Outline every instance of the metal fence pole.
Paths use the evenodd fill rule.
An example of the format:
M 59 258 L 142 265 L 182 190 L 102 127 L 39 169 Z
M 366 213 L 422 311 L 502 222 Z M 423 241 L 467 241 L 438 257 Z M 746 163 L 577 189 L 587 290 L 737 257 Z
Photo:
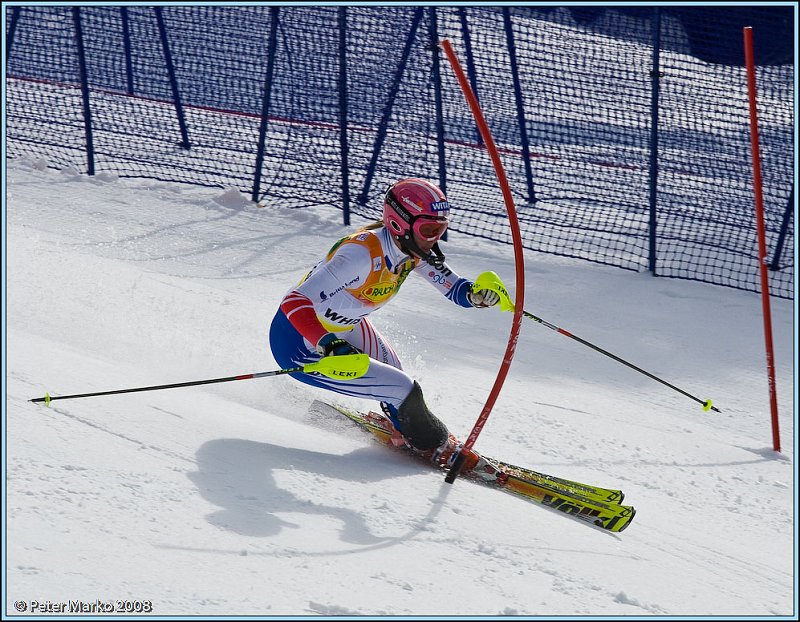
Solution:
M 251 199 L 255 202 L 259 201 L 260 185 L 262 175 L 271 96 L 271 91 L 277 44 L 277 32 L 279 13 L 279 7 L 270 7 L 270 13 L 271 17 L 270 30 L 268 41 L 268 55 L 263 97 L 256 157 L 254 169 L 254 179 Z
M 371 183 L 374 176 L 378 158 L 387 133 L 388 125 L 392 110 L 399 88 L 413 45 L 417 29 L 423 15 L 424 7 L 418 7 L 414 14 L 411 26 L 401 58 L 392 84 L 388 95 L 386 104 L 380 121 L 370 162 L 368 166 L 363 189 L 358 197 L 359 203 L 366 204 Z
M 81 11 L 80 7 L 73 7 L 72 11 L 75 33 L 82 96 L 86 151 L 87 157 L 87 171 L 88 175 L 93 176 L 95 171 L 93 133 L 87 69 L 86 65 L 85 50 L 81 20 Z
M 343 224 L 349 227 L 350 221 L 349 159 L 348 126 L 348 94 L 347 71 L 347 6 L 341 6 L 338 10 L 339 50 L 339 114 L 340 136 L 342 191 Z
M 658 172 L 658 107 L 660 95 L 660 70 L 659 66 L 660 52 L 661 9 L 656 7 L 653 11 L 652 20 L 652 42 L 651 99 L 651 118 L 649 176 L 649 205 L 650 209 L 649 220 L 649 269 L 653 275 L 657 275 L 657 194 Z
M 125 58 L 126 80 L 126 91 L 128 95 L 134 95 L 134 82 L 132 58 L 132 49 L 130 36 L 129 15 L 127 7 L 120 7 L 122 30 L 124 54 Z
M 6 47 L 6 63 L 11 56 L 10 55 L 17 26 L 22 7 L 13 7 L 12 9 L 10 21 L 7 34 Z
M 519 75 L 515 42 L 509 8 L 503 7 L 503 16 L 510 61 L 519 129 L 528 195 L 527 200 L 533 203 L 536 201 L 530 155 L 530 147 L 528 137 L 521 83 Z
M 770 270 L 775 271 L 780 270 L 780 258 L 787 233 L 792 214 L 794 202 L 794 187 L 793 187 L 785 210 L 780 231 L 773 258 L 769 265 Z
M 171 87 L 182 140 L 181 147 L 188 150 L 191 146 L 189 140 L 185 117 L 176 76 L 175 70 L 163 15 L 162 7 L 154 7 L 168 74 L 169 80 Z

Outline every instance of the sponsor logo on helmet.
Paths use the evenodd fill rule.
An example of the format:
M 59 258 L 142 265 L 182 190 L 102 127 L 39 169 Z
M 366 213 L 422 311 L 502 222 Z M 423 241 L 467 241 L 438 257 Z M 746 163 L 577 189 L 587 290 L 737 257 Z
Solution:
M 373 302 L 381 302 L 389 298 L 395 290 L 395 282 L 380 282 L 365 289 L 362 293 L 365 298 Z
M 431 203 L 431 210 L 434 212 L 449 211 L 449 202 L 446 200 L 444 201 L 435 202 Z
M 382 267 L 382 258 L 380 257 L 375 257 L 373 260 L 373 271 L 380 271 Z
M 410 199 L 406 197 L 402 197 L 402 201 L 407 205 L 420 212 L 424 211 L 422 210 L 424 209 L 415 203 Z

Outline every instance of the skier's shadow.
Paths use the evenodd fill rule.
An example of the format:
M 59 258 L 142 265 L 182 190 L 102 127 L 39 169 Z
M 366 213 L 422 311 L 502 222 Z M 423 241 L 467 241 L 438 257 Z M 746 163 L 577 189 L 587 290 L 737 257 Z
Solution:
M 289 469 L 325 478 L 371 484 L 406 473 L 411 474 L 415 471 L 377 447 L 361 448 L 343 456 L 285 447 L 241 439 L 229 438 L 209 441 L 202 445 L 196 453 L 197 471 L 190 473 L 189 477 L 204 498 L 222 509 L 207 516 L 209 522 L 221 528 L 246 536 L 265 537 L 276 535 L 284 528 L 298 528 L 296 524 L 281 519 L 276 513 L 297 513 L 329 516 L 341 522 L 341 540 L 360 545 L 370 545 L 395 539 L 376 537 L 371 531 L 362 514 L 348 507 L 328 505 L 303 499 L 278 485 L 273 474 L 276 469 Z

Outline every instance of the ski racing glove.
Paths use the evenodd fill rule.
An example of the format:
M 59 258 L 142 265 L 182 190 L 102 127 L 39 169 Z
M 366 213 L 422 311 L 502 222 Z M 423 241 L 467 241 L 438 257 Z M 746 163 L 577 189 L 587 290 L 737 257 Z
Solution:
M 476 292 L 469 290 L 467 293 L 467 299 L 473 307 L 482 308 L 487 308 L 496 305 L 500 299 L 499 295 L 494 291 L 486 289 L 483 289 Z
M 316 351 L 323 356 L 334 356 L 354 354 L 359 354 L 362 352 L 346 341 L 338 337 L 333 333 L 327 333 L 317 342 Z

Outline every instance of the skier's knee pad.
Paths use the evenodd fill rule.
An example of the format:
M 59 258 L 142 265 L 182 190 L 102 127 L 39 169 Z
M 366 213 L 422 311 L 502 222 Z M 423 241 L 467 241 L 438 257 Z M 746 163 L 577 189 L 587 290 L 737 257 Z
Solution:
M 420 385 L 414 380 L 412 391 L 398 407 L 395 421 L 400 432 L 414 448 L 423 451 L 438 448 L 448 439 L 449 433 L 447 428 L 434 414 L 430 412 L 425 403 Z

